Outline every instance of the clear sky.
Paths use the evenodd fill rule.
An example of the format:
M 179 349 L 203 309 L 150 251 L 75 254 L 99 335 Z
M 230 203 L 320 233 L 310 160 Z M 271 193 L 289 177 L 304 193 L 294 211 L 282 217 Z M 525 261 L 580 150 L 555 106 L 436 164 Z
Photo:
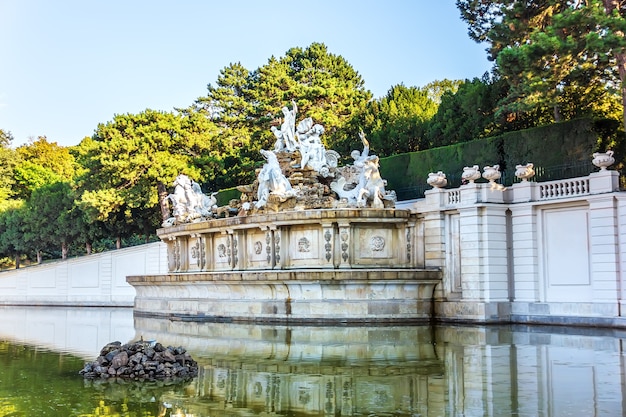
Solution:
M 330 53 L 342 56 L 364 79 L 366 88 L 377 98 L 384 96 L 391 87 L 398 84 L 421 87 L 435 80 L 477 78 L 491 68 L 484 46 L 471 41 L 453 0 L 317 0 L 305 6 L 296 1 L 254 0 L 0 0 L 0 128 L 12 132 L 15 147 L 41 135 L 63 146 L 77 145 L 85 136 L 91 136 L 98 125 L 112 120 L 115 114 L 138 113 L 148 108 L 167 111 L 191 105 L 195 99 L 206 94 L 207 83 L 215 84 L 220 70 L 232 63 L 239 62 L 250 71 L 265 65 L 270 57 L 280 58 L 292 47 L 305 48 L 314 42 L 324 43 Z

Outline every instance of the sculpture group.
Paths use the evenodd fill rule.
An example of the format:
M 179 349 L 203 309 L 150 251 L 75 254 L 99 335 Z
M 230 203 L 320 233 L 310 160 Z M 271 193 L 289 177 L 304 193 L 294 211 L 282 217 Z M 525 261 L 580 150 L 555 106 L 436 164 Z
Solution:
M 345 208 L 394 208 L 396 200 L 395 192 L 386 190 L 386 181 L 379 175 L 379 157 L 370 154 L 369 144 L 364 134 L 360 133 L 363 150 L 352 150 L 353 164 L 338 168 L 339 154 L 335 151 L 326 149 L 321 139 L 325 128 L 308 117 L 296 124 L 297 105 L 292 101 L 292 108 L 282 107 L 283 119 L 280 129 L 275 126 L 270 127 L 276 139 L 273 150 L 260 150 L 266 162 L 258 172 L 254 183 L 237 187 L 242 194 L 240 198 L 231 200 L 227 206 L 217 207 L 215 193 L 208 195 L 203 194 L 199 185 L 182 174 L 176 178 L 174 193 L 167 196 L 172 206 L 172 216 L 163 221 L 164 227 L 225 216 L 234 215 L 244 216 L 257 213 L 290 210 Z

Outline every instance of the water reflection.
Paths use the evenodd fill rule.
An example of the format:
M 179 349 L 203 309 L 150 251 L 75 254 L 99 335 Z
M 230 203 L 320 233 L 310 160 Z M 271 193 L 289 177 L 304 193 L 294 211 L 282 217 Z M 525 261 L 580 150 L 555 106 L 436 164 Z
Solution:
M 126 310 L 59 309 L 42 316 L 41 310 L 25 309 L 2 310 L 3 318 L 13 321 L 9 330 L 6 323 L 0 324 L 0 334 L 6 342 L 0 347 L 0 398 L 11 398 L 11 404 L 25 415 L 213 416 L 277 415 L 300 416 L 484 416 L 613 416 L 624 415 L 625 394 L 623 341 L 626 334 L 619 331 L 538 327 L 393 326 L 389 327 L 360 326 L 348 327 L 267 326 L 224 323 L 202 323 L 135 317 Z M 104 344 L 115 339 L 126 342 L 140 338 L 157 340 L 166 345 L 185 346 L 200 364 L 200 375 L 188 384 L 144 384 L 85 382 L 76 373 L 82 366 L 82 360 L 58 352 L 78 352 L 92 360 Z M 83 341 L 80 350 L 70 345 L 81 340 L 80 331 L 95 323 L 99 337 L 95 345 Z M 57 414 L 35 406 L 45 400 L 60 404 L 72 404 Z M 42 354 L 34 354 L 42 345 L 53 358 L 37 366 Z M 6 382 L 21 377 L 23 385 L 13 389 Z M 33 320 L 40 320 L 49 317 L 47 325 L 37 328 Z M 19 348 L 30 353 L 18 354 Z

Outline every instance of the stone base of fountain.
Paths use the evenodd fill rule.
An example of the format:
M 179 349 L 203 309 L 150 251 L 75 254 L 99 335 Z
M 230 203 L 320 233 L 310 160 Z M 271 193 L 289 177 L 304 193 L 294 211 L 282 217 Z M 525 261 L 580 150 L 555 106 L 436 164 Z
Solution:
M 169 275 L 128 276 L 127 280 L 136 290 L 135 315 L 166 317 L 189 320 L 273 322 L 401 322 L 430 320 L 434 287 L 441 281 L 439 269 L 427 269 L 420 266 L 414 241 L 416 220 L 407 210 L 387 209 L 336 209 L 282 212 L 252 216 L 225 218 L 170 227 L 158 231 L 159 237 L 168 244 Z
M 353 322 L 402 322 L 430 320 L 433 305 L 432 296 L 435 285 L 439 282 L 439 272 L 414 269 L 402 270 L 385 269 L 372 271 L 333 271 L 315 270 L 261 271 L 179 274 L 129 277 L 128 281 L 136 288 L 135 314 L 142 316 L 167 317 L 172 319 L 217 321 L 326 323 Z

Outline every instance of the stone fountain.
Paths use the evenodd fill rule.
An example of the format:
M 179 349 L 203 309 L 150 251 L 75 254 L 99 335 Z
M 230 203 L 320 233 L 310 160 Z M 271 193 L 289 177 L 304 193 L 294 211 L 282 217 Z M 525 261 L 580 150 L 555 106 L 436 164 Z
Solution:
M 283 107 L 284 120 L 280 128 L 271 127 L 276 139 L 274 150 L 261 150 L 265 162 L 253 183 L 237 187 L 242 196 L 218 208 L 214 194 L 204 195 L 197 184 L 182 174 L 176 179 L 174 192 L 168 198 L 172 204 L 172 216 L 166 219 L 157 234 L 167 245 L 169 273 L 164 275 L 130 276 L 126 279 L 136 289 L 135 314 L 182 320 L 283 322 L 315 323 L 320 322 L 399 322 L 428 320 L 431 315 L 433 290 L 441 279 L 439 270 L 424 268 L 423 248 L 416 248 L 417 218 L 407 209 L 397 209 L 395 192 L 386 190 L 386 181 L 381 178 L 377 156 L 370 154 L 369 144 L 364 134 L 359 134 L 364 149 L 352 151 L 353 164 L 339 167 L 339 153 L 325 148 L 320 138 L 325 129 L 308 117 L 296 124 L 297 107 L 294 101 L 292 108 Z

